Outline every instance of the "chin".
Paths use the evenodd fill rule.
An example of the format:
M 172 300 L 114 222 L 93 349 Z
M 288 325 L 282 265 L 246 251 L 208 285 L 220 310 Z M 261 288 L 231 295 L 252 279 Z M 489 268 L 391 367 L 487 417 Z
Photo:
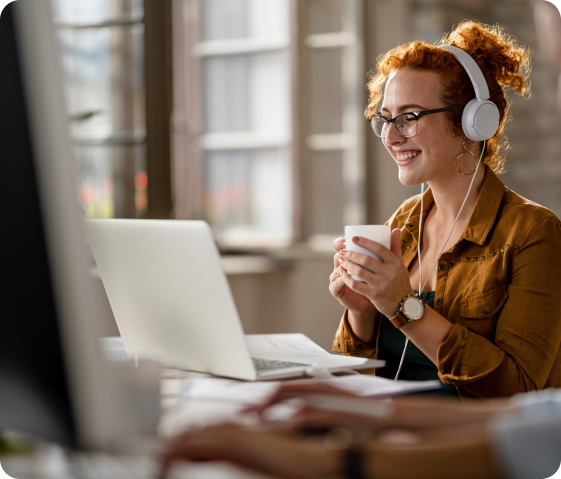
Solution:
M 401 183 L 406 186 L 411 186 L 420 185 L 423 181 L 418 175 L 412 174 L 411 173 L 413 172 L 407 172 L 403 171 L 400 167 L 398 178 Z

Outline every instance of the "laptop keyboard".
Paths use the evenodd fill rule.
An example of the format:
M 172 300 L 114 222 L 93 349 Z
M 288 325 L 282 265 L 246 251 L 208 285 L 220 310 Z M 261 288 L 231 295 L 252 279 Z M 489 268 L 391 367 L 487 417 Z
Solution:
M 265 370 L 269 370 L 285 368 L 294 367 L 307 367 L 312 366 L 312 364 L 287 361 L 277 360 L 272 360 L 252 357 L 254 363 L 256 371 Z

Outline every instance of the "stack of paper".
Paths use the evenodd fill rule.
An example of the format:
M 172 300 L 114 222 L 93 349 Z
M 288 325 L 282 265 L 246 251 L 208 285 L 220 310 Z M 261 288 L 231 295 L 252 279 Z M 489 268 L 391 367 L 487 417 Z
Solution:
M 185 380 L 183 397 L 192 399 L 234 403 L 250 405 L 261 403 L 283 383 L 279 381 L 261 382 L 244 382 L 215 378 L 194 378 Z M 383 398 L 415 392 L 438 389 L 443 385 L 438 381 L 395 381 L 370 375 L 362 375 L 358 374 L 339 377 L 332 375 L 329 371 L 324 370 L 314 378 L 290 381 L 294 384 L 302 384 L 320 382 L 334 386 L 365 397 Z

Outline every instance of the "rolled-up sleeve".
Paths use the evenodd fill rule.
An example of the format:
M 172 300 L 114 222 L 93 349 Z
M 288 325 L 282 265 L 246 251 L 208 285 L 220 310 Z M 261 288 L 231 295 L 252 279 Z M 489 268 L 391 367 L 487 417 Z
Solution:
M 347 355 L 376 359 L 376 348 L 375 341 L 369 342 L 362 341 L 355 336 L 348 321 L 348 310 L 345 310 L 339 326 L 335 336 L 332 348 L 334 352 L 343 353 Z M 373 321 L 379 320 L 380 313 L 377 313 Z
M 493 418 L 488 425 L 488 433 L 491 445 L 497 460 L 507 477 L 514 479 L 542 479 L 550 477 L 559 469 L 561 462 L 561 390 L 547 390 L 532 394 L 519 395 L 520 400 L 513 401 L 518 404 L 518 411 L 501 414 Z
M 508 296 L 497 320 L 494 341 L 475 333 L 462 324 L 454 324 L 439 345 L 437 363 L 440 379 L 447 384 L 454 384 L 481 398 L 511 396 L 517 393 L 544 388 L 558 354 L 561 342 L 561 226 L 558 218 L 548 217 L 535 226 L 516 254 L 507 286 Z

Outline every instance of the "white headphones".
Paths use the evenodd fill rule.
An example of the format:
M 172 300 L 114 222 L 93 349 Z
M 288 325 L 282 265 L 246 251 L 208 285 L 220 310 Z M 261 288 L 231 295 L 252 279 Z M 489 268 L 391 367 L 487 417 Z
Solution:
M 465 136 L 473 141 L 483 141 L 492 138 L 498 130 L 500 119 L 500 114 L 498 108 L 493 102 L 489 101 L 489 90 L 484 76 L 481 70 L 473 58 L 465 51 L 457 47 L 449 45 L 442 45 L 438 47 L 451 53 L 459 62 L 463 66 L 471 80 L 475 91 L 476 98 L 467 103 L 463 111 L 462 118 L 462 126 Z

